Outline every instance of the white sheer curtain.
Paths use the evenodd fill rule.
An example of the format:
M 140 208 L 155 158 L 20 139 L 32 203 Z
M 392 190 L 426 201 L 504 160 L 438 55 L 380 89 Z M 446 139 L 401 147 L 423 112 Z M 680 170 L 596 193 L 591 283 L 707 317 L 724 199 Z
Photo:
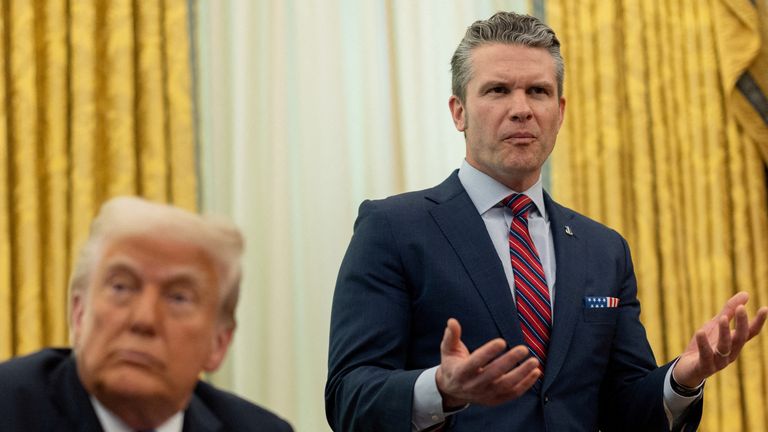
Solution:
M 297 431 L 328 431 L 324 416 L 323 389 L 325 382 L 329 315 L 336 274 L 350 237 L 360 201 L 436 185 L 461 163 L 464 153 L 463 136 L 454 130 L 447 106 L 450 89 L 449 59 L 468 25 L 499 10 L 526 11 L 526 1 L 456 0 L 331 0 L 233 1 L 198 0 L 195 26 L 198 51 L 196 62 L 203 207 L 206 211 L 230 215 L 243 229 L 247 239 L 243 288 L 238 314 L 238 331 L 226 365 L 214 378 L 217 383 L 275 411 L 292 422 Z

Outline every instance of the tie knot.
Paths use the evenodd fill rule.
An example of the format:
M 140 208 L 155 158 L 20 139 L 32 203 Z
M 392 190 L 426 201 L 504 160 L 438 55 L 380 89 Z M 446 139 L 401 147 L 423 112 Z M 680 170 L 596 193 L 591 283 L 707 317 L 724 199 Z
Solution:
M 514 217 L 527 217 L 528 212 L 534 204 L 531 199 L 527 195 L 521 194 L 512 194 L 502 200 L 502 204 L 507 207 L 511 209 Z

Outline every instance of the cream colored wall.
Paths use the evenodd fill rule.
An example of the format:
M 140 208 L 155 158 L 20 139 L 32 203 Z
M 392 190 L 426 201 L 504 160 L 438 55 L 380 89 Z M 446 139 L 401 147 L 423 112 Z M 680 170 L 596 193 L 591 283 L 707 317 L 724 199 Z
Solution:
M 434 185 L 459 166 L 464 154 L 463 137 L 452 126 L 447 104 L 450 93 L 449 60 L 467 25 L 500 9 L 525 11 L 526 1 L 454 0 L 386 0 L 202 1 L 197 2 L 196 32 L 198 51 L 196 61 L 202 183 L 201 199 L 204 210 L 231 215 L 246 233 L 247 245 L 243 291 L 239 308 L 237 334 L 226 365 L 213 381 L 273 410 L 291 421 L 297 431 L 328 431 L 323 404 L 330 308 L 337 269 L 349 240 L 359 203 L 365 198 L 376 198 Z

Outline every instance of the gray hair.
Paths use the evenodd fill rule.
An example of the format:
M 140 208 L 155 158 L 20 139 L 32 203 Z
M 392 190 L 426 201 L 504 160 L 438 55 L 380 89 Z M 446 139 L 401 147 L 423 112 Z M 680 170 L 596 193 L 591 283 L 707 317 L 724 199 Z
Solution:
M 69 286 L 70 312 L 76 296 L 85 296 L 94 269 L 110 241 L 129 236 L 149 235 L 183 241 L 200 247 L 212 261 L 216 270 L 220 292 L 220 320 L 228 325 L 234 325 L 234 313 L 238 301 L 241 272 L 240 260 L 243 252 L 244 240 L 239 230 L 231 223 L 222 219 L 199 215 L 170 205 L 151 202 L 137 197 L 118 197 L 105 202 L 91 224 L 89 236 L 80 251 L 74 266 Z
M 469 27 L 454 53 L 451 61 L 452 81 L 452 93 L 463 103 L 465 102 L 466 88 L 472 74 L 471 65 L 471 51 L 480 46 L 495 43 L 519 45 L 537 48 L 546 48 L 554 59 L 555 64 L 558 96 L 563 95 L 564 63 L 560 51 L 560 43 L 553 30 L 536 17 L 511 12 L 498 12 L 488 19 L 476 21 Z

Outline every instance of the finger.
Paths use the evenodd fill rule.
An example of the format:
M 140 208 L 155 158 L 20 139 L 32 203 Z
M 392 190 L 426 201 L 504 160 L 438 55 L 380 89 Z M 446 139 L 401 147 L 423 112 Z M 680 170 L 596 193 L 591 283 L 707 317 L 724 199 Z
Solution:
M 541 375 L 541 370 L 539 367 L 539 361 L 534 357 L 529 357 L 528 359 L 504 373 L 496 380 L 495 384 L 510 388 L 509 387 L 522 380 L 532 372 L 535 372 L 536 375 Z
M 497 338 L 486 343 L 474 351 L 469 357 L 466 365 L 468 369 L 472 370 L 481 371 L 502 353 L 507 346 L 505 341 L 501 338 Z
M 695 336 L 699 357 L 699 367 L 709 375 L 715 371 L 714 357 L 715 355 L 710 345 L 710 343 L 705 333 L 701 330 L 696 332 Z
M 736 294 L 729 299 L 724 306 L 719 315 L 723 315 L 727 317 L 729 321 L 733 318 L 736 309 L 739 305 L 743 305 L 747 303 L 749 296 L 747 292 L 742 291 Z
M 714 353 L 710 345 L 707 337 L 705 332 L 700 330 L 696 332 L 695 337 L 696 342 L 700 357 L 702 356 L 707 357 L 711 357 Z
M 508 372 L 501 377 L 494 383 L 497 387 L 500 395 L 503 399 L 507 400 L 518 397 L 527 391 L 540 378 L 542 373 L 539 367 L 539 362 L 535 357 L 531 357 L 521 364 Z
M 718 337 L 716 345 L 716 349 L 715 354 L 719 357 L 724 357 L 726 358 L 730 355 L 732 346 L 731 333 L 729 325 L 729 320 L 725 316 L 721 316 L 718 321 Z M 742 313 L 743 311 L 743 305 L 742 307 Z
M 754 318 L 749 327 L 749 334 L 748 339 L 750 339 L 757 335 L 761 330 L 768 317 L 768 307 L 763 307 L 758 310 L 755 318 Z
M 450 318 L 447 323 L 446 328 L 451 334 L 453 338 L 454 342 L 460 341 L 462 331 L 461 326 L 457 320 L 453 318 Z
M 532 360 L 536 360 L 532 367 L 533 369 L 524 376 L 511 390 L 509 396 L 518 397 L 520 396 L 530 389 L 542 375 L 542 371 L 538 366 L 538 360 L 534 359 Z
M 735 328 L 731 335 L 731 358 L 735 358 L 735 354 L 739 352 L 748 339 L 749 333 L 749 322 L 747 312 L 745 306 L 740 306 L 736 308 L 735 320 Z
M 462 351 L 461 334 L 461 327 L 459 323 L 456 319 L 450 318 L 447 322 L 443 338 L 441 342 L 441 354 L 449 354 L 453 352 Z
M 697 338 L 697 343 L 699 348 L 701 362 L 700 366 L 702 371 L 708 376 L 726 367 L 730 362 L 730 357 L 731 353 L 727 351 L 730 349 L 730 333 L 728 336 L 728 345 L 723 345 L 718 341 L 714 348 L 710 345 L 711 343 L 707 337 Z M 718 324 L 720 334 L 723 335 L 722 321 L 726 318 L 722 317 Z
M 471 387 L 480 387 L 488 385 L 507 373 L 512 370 L 516 369 L 520 363 L 530 355 L 527 346 L 519 345 L 492 360 L 484 367 L 479 375 L 467 383 Z

